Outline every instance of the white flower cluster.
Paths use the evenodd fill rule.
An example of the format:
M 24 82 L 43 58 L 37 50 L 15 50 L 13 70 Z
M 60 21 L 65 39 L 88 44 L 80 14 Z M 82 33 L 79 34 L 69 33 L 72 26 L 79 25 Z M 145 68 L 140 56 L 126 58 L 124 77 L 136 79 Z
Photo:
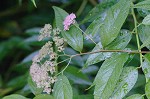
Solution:
M 34 56 L 32 64 L 30 68 L 30 74 L 32 78 L 32 79 L 36 84 L 38 88 L 43 88 L 43 92 L 45 92 L 49 94 L 52 90 L 52 86 L 56 81 L 57 79 L 55 75 L 57 63 L 57 58 L 58 56 L 56 52 L 60 52 L 64 50 L 64 42 L 65 40 L 59 36 L 60 32 L 61 32 L 58 28 L 54 29 L 51 28 L 53 27 L 49 24 L 47 24 L 44 26 L 45 27 L 41 29 L 39 39 L 40 37 L 39 41 L 46 37 L 52 37 L 52 41 L 48 41 L 40 50 L 39 53 L 35 56 Z
M 38 41 L 44 40 L 42 39 L 46 37 L 50 37 L 50 35 L 52 30 L 52 26 L 49 24 L 45 24 L 44 29 L 43 27 L 40 31 L 40 35 L 38 39 L 40 40 Z

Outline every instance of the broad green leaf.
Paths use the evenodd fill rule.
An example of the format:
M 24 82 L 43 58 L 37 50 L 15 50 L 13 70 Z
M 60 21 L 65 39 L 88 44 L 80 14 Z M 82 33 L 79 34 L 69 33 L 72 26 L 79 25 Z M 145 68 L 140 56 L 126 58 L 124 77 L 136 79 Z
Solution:
M 138 69 L 137 71 L 136 67 L 125 67 L 123 70 L 123 71 L 120 77 L 118 83 L 117 81 L 116 87 L 111 97 L 111 99 L 121 99 L 132 89 L 136 82 L 138 78 Z
M 150 25 L 141 25 L 138 27 L 138 31 L 140 39 L 143 44 L 142 43 L 141 47 L 145 47 L 146 46 L 149 50 L 150 48 L 150 37 L 149 33 L 150 29 Z
M 144 97 L 140 94 L 134 94 L 130 96 L 125 99 L 144 99 Z
M 150 45 L 150 35 L 143 43 L 141 46 L 142 49 L 144 47 Z
M 32 99 L 54 99 L 53 96 L 46 94 L 41 94 L 39 95 L 38 95 Z
M 54 85 L 54 90 L 53 95 L 54 93 L 54 99 L 73 99 L 73 95 L 72 88 L 66 76 L 62 75 L 60 75 L 59 77 L 58 75 L 57 81 Z
M 77 68 L 73 66 L 69 66 L 65 71 L 64 73 L 68 79 L 69 79 L 74 82 L 74 84 L 88 85 L 91 85 L 91 82 L 87 76 L 88 75 L 86 75 L 81 72 L 78 71 L 81 71 Z
M 81 52 L 83 48 L 83 37 L 82 32 L 79 28 L 78 24 L 76 22 L 75 25 L 70 26 L 70 29 L 67 31 L 62 31 L 62 35 L 67 41 L 67 42 L 71 47 L 77 51 Z M 62 30 L 63 30 L 63 22 L 66 16 L 68 15 L 66 11 L 65 11 L 60 8 L 53 6 L 53 8 L 55 12 L 56 26 Z
M 35 7 L 37 7 L 35 1 L 36 0 L 31 0 Z
M 74 49 L 77 51 L 81 52 L 83 48 L 83 36 L 81 30 L 76 27 L 77 26 L 74 26 L 70 27 L 69 31 L 64 31 L 62 32 L 62 36 L 66 39 L 68 44 Z
M 109 8 L 117 2 L 111 1 L 110 2 L 100 3 L 93 8 L 86 16 L 82 22 L 82 23 L 87 22 L 91 22 L 98 18 L 103 18 L 104 17 L 103 13 Z
M 137 9 L 139 16 L 140 16 L 144 18 L 148 15 L 150 14 L 150 10 L 143 9 L 139 8 L 137 8 Z
M 150 14 L 148 15 L 143 19 L 142 24 L 146 25 L 150 25 Z
M 32 81 L 32 79 L 30 75 L 29 74 L 28 80 L 28 84 L 30 88 L 30 89 L 34 95 L 37 95 L 42 93 L 43 89 L 41 88 L 37 88 L 36 83 Z
M 140 8 L 148 10 L 150 10 L 150 0 L 147 0 L 140 2 L 134 5 L 134 8 Z
M 124 63 L 126 62 L 128 58 L 128 54 L 124 53 L 116 55 L 114 55 L 110 58 L 104 61 L 104 62 L 100 68 L 95 78 L 94 83 L 95 87 L 94 92 L 94 99 L 108 99 L 110 97 L 114 90 L 117 82 L 118 81 L 123 68 Z
M 11 94 L 13 95 L 9 95 L 2 98 L 3 99 L 27 99 L 27 98 L 21 95 L 15 94 Z
M 91 66 L 90 66 L 82 70 L 83 73 L 88 74 L 95 74 L 99 69 L 97 66 L 93 65 Z
M 142 64 L 142 69 L 145 75 L 146 81 L 149 81 L 150 79 L 150 59 L 147 58 L 147 55 L 145 55 L 144 59 L 145 59 Z
M 113 6 L 107 11 L 106 16 L 104 20 L 104 24 L 100 27 L 101 32 L 100 30 L 100 35 L 101 41 L 103 46 L 106 47 L 106 45 L 110 44 L 118 35 L 120 30 L 128 15 L 130 7 L 131 1 L 129 0 L 125 1 L 127 0 L 120 0 L 118 3 Z
M 128 30 L 122 29 L 119 34 L 117 38 L 111 43 L 107 46 L 106 47 L 105 49 L 112 49 L 110 50 L 115 49 L 113 50 L 119 49 L 123 49 L 127 46 L 130 41 L 132 37 L 132 33 Z
M 91 94 L 87 95 L 75 95 L 73 99 L 94 99 L 93 95 L 89 95 Z
M 145 92 L 148 99 L 150 99 L 150 79 L 146 84 L 145 88 Z
M 106 46 L 105 50 L 106 49 L 110 50 L 109 49 L 113 50 L 114 48 L 114 50 L 119 49 L 123 49 L 127 46 L 130 41 L 132 37 L 132 34 L 127 30 L 121 30 L 117 38 L 111 43 L 107 46 Z M 98 52 L 100 53 L 91 54 L 87 60 L 85 66 L 91 65 L 97 63 L 106 59 L 110 57 L 111 57 L 112 53 L 108 52 Z M 102 47 L 101 43 L 98 43 L 92 51 L 92 52 L 97 51 L 102 49 Z
M 16 89 L 21 88 L 26 85 L 27 81 L 23 79 L 27 79 L 27 77 L 28 79 L 27 74 L 23 74 L 25 75 L 18 76 L 14 78 L 7 83 L 7 87 L 10 87 Z
M 101 18 L 98 18 L 94 20 L 88 27 L 88 28 L 86 29 L 85 34 L 87 34 L 87 35 L 85 35 L 86 38 L 90 38 L 88 36 L 89 36 L 92 38 L 98 33 L 100 32 L 100 26 L 102 25 L 102 21 Z M 88 36 L 87 36 L 88 35 Z
M 110 57 L 111 57 L 112 53 L 110 52 L 98 52 L 100 53 L 96 53 L 89 55 L 89 56 L 86 62 L 84 67 L 88 67 L 86 66 L 91 65 L 97 63 L 106 59 Z M 98 51 L 102 49 L 102 46 L 100 42 L 94 47 L 95 48 L 91 51 L 93 52 Z

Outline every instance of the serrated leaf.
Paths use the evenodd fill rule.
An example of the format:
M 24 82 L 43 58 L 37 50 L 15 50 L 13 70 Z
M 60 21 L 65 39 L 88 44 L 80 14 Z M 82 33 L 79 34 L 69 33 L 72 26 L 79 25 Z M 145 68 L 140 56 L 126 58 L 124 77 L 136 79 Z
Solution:
M 97 5 L 89 12 L 81 23 L 87 22 L 91 22 L 98 18 L 103 18 L 103 13 L 109 8 L 117 2 L 113 1 L 109 1 L 111 2 L 100 3 Z
M 148 99 L 150 99 L 150 79 L 146 84 L 145 89 L 145 93 Z
M 29 74 L 28 80 L 28 84 L 32 93 L 35 95 L 41 94 L 43 90 L 42 88 L 37 88 L 37 86 L 35 82 L 33 82 L 31 76 Z
M 132 37 L 132 35 L 129 31 L 124 29 L 125 30 L 121 30 L 117 38 L 111 43 L 107 46 L 106 47 L 105 49 L 109 49 L 108 50 L 110 49 L 112 50 L 115 49 L 113 50 L 119 49 L 123 49 L 127 46 L 130 41 Z M 97 53 L 89 55 L 89 56 L 86 62 L 85 66 L 91 65 L 97 63 L 106 59 L 110 57 L 111 57 L 112 53 L 110 52 L 100 52 L 98 53 Z M 92 51 L 92 52 L 97 51 L 102 49 L 102 47 L 101 43 L 98 43 L 94 48 Z
M 148 10 L 150 10 L 150 0 L 144 0 L 146 1 L 142 1 L 134 5 L 134 8 L 140 8 Z
M 65 71 L 64 73 L 68 79 L 74 82 L 74 84 L 86 85 L 90 85 L 91 83 L 91 82 L 87 76 L 88 75 L 86 75 L 81 72 L 79 72 L 79 69 L 73 66 L 69 66 Z
M 149 81 L 150 77 L 150 61 L 145 54 L 144 60 L 145 59 L 142 64 L 142 69 L 145 75 L 146 81 Z
M 125 67 L 123 70 L 123 71 L 120 77 L 118 83 L 117 81 L 116 87 L 110 99 L 121 99 L 132 89 L 136 82 L 138 78 L 138 69 L 137 71 L 136 67 Z
M 126 62 L 128 58 L 128 54 L 124 53 L 116 55 L 114 55 L 110 58 L 104 61 L 104 62 L 100 68 L 95 78 L 94 83 L 95 87 L 94 92 L 94 99 L 108 99 L 111 95 L 113 92 L 115 88 L 115 86 L 117 82 L 118 81 L 123 68 L 124 63 Z
M 83 37 L 82 32 L 79 28 L 78 24 L 76 22 L 75 25 L 70 26 L 70 29 L 66 31 L 62 31 L 62 35 L 67 41 L 67 42 L 71 47 L 77 51 L 81 52 L 83 48 Z M 65 18 L 68 14 L 67 12 L 60 8 L 53 6 L 53 8 L 55 12 L 56 26 L 62 30 L 64 30 L 63 27 L 63 22 Z
M 127 99 L 144 99 L 144 97 L 140 94 L 135 94 L 133 95 L 132 95 L 126 98 Z
M 127 17 L 129 12 L 130 6 L 131 1 L 129 0 L 125 1 L 127 0 L 120 0 L 120 1 L 109 9 L 106 14 L 106 18 L 104 19 L 104 23 L 100 28 L 101 32 L 100 33 L 101 42 L 104 47 L 113 41 L 117 36 L 118 35 L 121 28 Z
M 27 98 L 21 95 L 15 94 L 11 94 L 13 95 L 9 95 L 2 98 L 3 99 L 27 99 Z
M 53 96 L 46 94 L 41 94 L 39 95 L 38 95 L 32 99 L 54 99 Z
M 149 43 L 150 37 L 149 33 L 150 29 L 150 26 L 148 25 L 141 25 L 138 27 L 138 31 L 140 39 L 143 44 L 142 43 L 141 48 L 146 46 L 149 50 L 150 48 L 150 41 Z
M 150 14 L 148 15 L 143 19 L 142 24 L 146 25 L 150 25 Z
M 57 81 L 54 85 L 54 90 L 53 95 L 54 93 L 54 99 L 73 99 L 73 95 L 72 88 L 66 76 L 62 75 L 60 75 L 59 77 L 58 75 Z

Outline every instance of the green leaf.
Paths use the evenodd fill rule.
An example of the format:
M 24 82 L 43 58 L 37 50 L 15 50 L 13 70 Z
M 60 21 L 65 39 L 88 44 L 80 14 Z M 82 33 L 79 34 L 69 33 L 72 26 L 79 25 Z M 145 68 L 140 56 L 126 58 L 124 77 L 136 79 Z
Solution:
M 138 71 L 136 67 L 125 67 L 123 70 L 123 71 L 120 77 L 118 83 L 117 81 L 116 87 L 111 97 L 111 99 L 121 99 L 132 89 L 136 82 L 138 78 Z
M 116 3 L 113 1 L 109 1 L 111 2 L 100 3 L 97 5 L 89 12 L 81 23 L 87 22 L 91 22 L 98 18 L 103 18 L 104 16 L 104 14 L 103 13 L 109 8 Z
M 14 78 L 7 83 L 7 87 L 10 87 L 16 89 L 21 88 L 26 85 L 27 81 L 23 79 L 27 79 L 27 75 L 25 73 L 24 75 L 18 76 L 15 78 Z
M 54 85 L 54 90 L 53 95 L 54 93 L 54 99 L 73 99 L 73 95 L 72 88 L 66 76 L 62 75 L 60 75 L 59 77 L 58 75 L 57 81 Z
M 150 26 L 148 25 L 141 25 L 138 27 L 138 31 L 140 39 L 143 44 L 142 43 L 141 48 L 146 46 L 149 50 L 150 48 L 150 34 L 149 36 Z
M 144 18 L 145 17 L 150 14 L 150 10 L 142 9 L 138 8 L 137 11 L 139 15 L 140 16 Z
M 143 43 L 141 46 L 141 48 L 142 48 L 149 45 L 150 43 L 150 35 Z
M 87 95 L 75 95 L 73 99 L 94 99 L 93 95 L 89 95 L 91 94 Z
M 39 95 L 38 95 L 32 99 L 54 99 L 53 96 L 46 94 L 41 94 Z
M 146 81 L 149 81 L 150 79 L 150 61 L 147 56 L 146 54 L 144 58 L 145 59 L 142 64 L 142 69 L 145 75 Z
M 35 1 L 36 0 L 31 0 L 35 7 L 37 7 Z
M 83 48 L 83 36 L 81 30 L 79 29 L 75 26 L 71 26 L 69 30 L 70 31 L 64 31 L 62 32 L 62 36 L 66 39 L 68 44 L 74 49 L 77 51 L 81 52 Z
M 67 77 L 69 79 L 72 81 L 76 84 L 87 85 L 91 85 L 91 82 L 87 76 L 88 75 L 86 75 L 81 72 L 79 72 L 79 69 L 73 66 L 69 66 L 65 71 L 64 73 Z
M 140 8 L 148 10 L 150 10 L 150 0 L 147 0 L 140 2 L 134 5 L 134 8 Z
M 32 81 L 32 79 L 30 75 L 29 74 L 28 80 L 28 84 L 30 88 L 30 89 L 34 95 L 37 95 L 42 93 L 43 89 L 41 88 L 37 88 L 36 83 Z
M 101 26 L 100 31 L 101 29 L 100 36 L 102 44 L 104 47 L 113 41 L 117 36 L 118 35 L 121 28 L 127 17 L 129 12 L 130 6 L 131 1 L 129 0 L 125 1 L 127 0 L 120 0 L 118 3 L 113 6 L 107 11 L 106 16 L 104 20 L 104 24 Z
M 98 32 L 99 34 L 100 28 L 101 24 L 102 26 L 102 22 L 101 18 L 98 18 L 94 20 L 88 27 L 85 32 L 85 34 L 88 34 L 86 35 L 85 35 L 88 39 L 87 35 L 93 38 Z
M 77 51 L 81 52 L 83 48 L 83 37 L 82 32 L 79 28 L 78 24 L 76 22 L 75 25 L 70 26 L 70 29 L 67 31 L 62 31 L 62 35 L 67 41 L 67 42 L 71 47 Z M 62 30 L 63 30 L 63 22 L 66 16 L 68 15 L 66 11 L 65 11 L 60 8 L 53 6 L 53 8 L 55 12 L 56 26 Z
M 127 99 L 144 99 L 144 97 L 140 94 L 135 94 L 133 95 L 132 95 L 126 98 Z
M 150 79 L 146 84 L 145 88 L 145 92 L 148 99 L 150 99 Z
M 117 38 L 111 43 L 107 46 L 106 47 L 105 49 L 109 49 L 113 50 L 114 48 L 114 50 L 119 49 L 123 49 L 127 46 L 130 41 L 132 37 L 132 35 L 129 31 L 124 29 L 125 30 L 121 30 Z M 108 52 L 100 52 L 98 53 L 97 53 L 89 55 L 89 56 L 85 64 L 85 68 L 86 67 L 89 65 L 91 65 L 97 63 L 106 59 L 110 57 L 111 57 L 112 53 Z M 99 42 L 92 51 L 92 52 L 97 51 L 102 49 L 102 46 L 100 42 Z
M 128 58 L 128 54 L 124 53 L 121 54 L 115 55 L 114 55 L 110 58 L 104 61 L 104 62 L 100 68 L 95 78 L 94 82 L 95 86 L 94 95 L 95 98 L 93 99 L 108 99 L 111 95 L 113 92 L 115 88 L 115 86 L 117 82 L 118 81 L 123 68 L 124 63 L 126 62 Z
M 132 33 L 128 30 L 122 29 L 119 34 L 117 38 L 107 46 L 106 47 L 105 49 L 109 49 L 113 50 L 114 48 L 114 50 L 119 49 L 123 49 L 127 46 L 130 41 L 132 37 Z
M 108 58 L 111 57 L 112 53 L 110 52 L 98 52 L 100 53 L 96 53 L 89 55 L 89 56 L 86 62 L 84 67 L 87 67 L 89 65 L 95 64 Z M 100 42 L 94 47 L 95 48 L 91 51 L 93 52 L 98 51 L 102 49 L 102 46 Z
M 148 15 L 143 19 L 142 24 L 146 25 L 150 25 L 150 14 Z
M 3 99 L 27 99 L 27 98 L 21 95 L 15 94 L 11 94 L 13 95 L 9 95 L 2 98 Z

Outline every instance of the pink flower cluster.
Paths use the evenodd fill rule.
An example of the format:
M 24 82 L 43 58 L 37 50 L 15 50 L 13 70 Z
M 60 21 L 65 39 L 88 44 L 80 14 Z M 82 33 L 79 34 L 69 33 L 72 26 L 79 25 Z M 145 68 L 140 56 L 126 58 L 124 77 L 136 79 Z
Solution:
M 76 17 L 77 16 L 73 13 L 72 13 L 66 17 L 63 23 L 65 32 L 67 30 L 69 30 L 69 27 L 70 25 L 75 23 L 75 20 L 74 20 Z

